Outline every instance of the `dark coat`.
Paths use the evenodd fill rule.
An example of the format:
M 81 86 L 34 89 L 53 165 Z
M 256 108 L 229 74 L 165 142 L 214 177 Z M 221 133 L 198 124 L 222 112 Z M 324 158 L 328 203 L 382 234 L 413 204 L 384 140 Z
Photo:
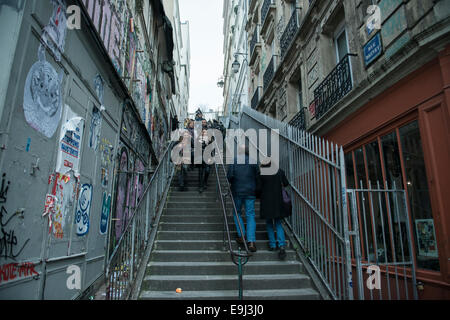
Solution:
M 260 175 L 261 190 L 260 209 L 260 215 L 261 219 L 268 219 L 283 218 L 287 216 L 283 207 L 282 186 L 282 182 L 284 187 L 289 185 L 288 181 L 283 170 L 279 169 L 277 173 L 273 175 Z
M 259 175 L 259 167 L 255 164 L 249 164 L 250 162 L 247 154 L 245 157 L 245 164 L 237 164 L 237 159 L 234 160 L 234 164 L 229 165 L 227 174 L 227 178 L 231 184 L 231 188 L 233 196 L 245 197 L 250 196 L 256 196 L 256 180 Z

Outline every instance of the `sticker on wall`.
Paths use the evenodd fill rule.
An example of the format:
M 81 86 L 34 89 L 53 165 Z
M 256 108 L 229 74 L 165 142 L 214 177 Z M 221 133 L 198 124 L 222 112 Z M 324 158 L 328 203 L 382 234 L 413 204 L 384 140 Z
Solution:
M 101 142 L 99 147 L 101 156 L 101 183 L 102 187 L 106 188 L 108 187 L 109 179 L 109 169 L 112 163 L 113 153 L 113 146 L 109 140 L 103 138 Z
M 90 127 L 90 131 L 89 144 L 90 148 L 97 150 L 100 137 L 101 130 L 102 118 L 100 110 L 95 106 L 94 105 L 92 116 Z
M 83 184 L 81 188 L 78 200 L 76 213 L 75 217 L 76 231 L 76 235 L 81 236 L 85 235 L 89 232 L 90 218 L 90 212 L 92 197 L 92 185 L 88 184 Z
M 65 41 L 67 29 L 67 25 L 66 8 L 64 2 L 61 0 L 51 0 L 54 7 L 52 15 L 48 24 L 44 28 L 42 36 L 42 40 L 52 53 L 55 57 L 55 61 L 61 61 L 61 55 L 64 51 Z
M 111 194 L 108 195 L 105 191 L 103 194 L 102 207 L 102 209 L 100 225 L 100 234 L 104 235 L 107 231 L 108 227 L 108 220 L 111 208 Z
M 28 124 L 40 133 L 44 134 L 47 138 L 51 138 L 58 127 L 62 112 L 61 83 L 62 85 L 63 72 L 58 73 L 50 63 L 46 61 L 44 48 L 40 45 L 38 53 L 39 60 L 31 67 L 26 79 L 24 91 L 24 101 L 23 105 L 25 118 Z
M 79 177 L 79 168 L 81 147 L 82 143 L 84 119 L 80 117 L 71 110 L 69 106 L 66 105 L 63 118 L 59 140 L 59 145 L 57 159 L 56 172 L 63 174 L 65 174 L 71 170 L 73 170 L 75 177 Z
M 65 175 L 57 174 L 56 181 L 56 196 L 57 200 L 53 217 L 53 234 L 55 238 L 60 239 L 64 238 L 64 231 L 66 219 L 71 208 L 73 208 L 74 197 L 74 193 L 76 185 L 75 179 L 71 179 L 70 175 Z
M 104 97 L 103 99 L 104 91 L 104 81 L 101 75 L 97 74 L 94 79 L 94 87 L 98 98 L 102 106 L 104 105 Z

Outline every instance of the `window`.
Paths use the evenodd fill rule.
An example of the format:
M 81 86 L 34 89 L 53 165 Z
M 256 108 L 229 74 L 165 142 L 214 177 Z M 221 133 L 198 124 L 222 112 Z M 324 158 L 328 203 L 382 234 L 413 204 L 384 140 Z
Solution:
M 303 103 L 302 86 L 302 81 L 301 76 L 298 81 L 298 110 L 301 111 L 302 111 L 303 107 Z
M 384 189 L 398 189 L 407 191 L 407 204 L 410 209 L 410 215 L 412 230 L 412 236 L 418 268 L 436 271 L 440 271 L 437 243 L 431 205 L 418 121 L 415 120 L 392 131 L 346 154 L 345 159 L 346 165 L 347 185 L 348 189 L 365 189 L 371 186 L 373 190 L 379 186 Z M 398 206 L 399 198 L 396 193 L 390 193 L 382 199 L 377 195 L 365 191 L 359 193 L 357 203 L 360 220 L 362 259 L 381 262 L 391 262 L 404 260 L 400 256 L 406 254 L 405 259 L 410 259 L 408 250 L 402 252 L 401 245 L 406 249 L 408 245 L 406 236 L 409 225 L 402 205 Z M 396 205 L 399 210 L 393 210 Z M 399 212 L 398 215 L 392 212 Z
M 336 55 L 336 62 L 339 63 L 344 57 L 348 52 L 348 47 L 347 42 L 346 31 L 344 27 L 342 30 L 338 32 L 335 38 L 334 43 L 335 41 Z

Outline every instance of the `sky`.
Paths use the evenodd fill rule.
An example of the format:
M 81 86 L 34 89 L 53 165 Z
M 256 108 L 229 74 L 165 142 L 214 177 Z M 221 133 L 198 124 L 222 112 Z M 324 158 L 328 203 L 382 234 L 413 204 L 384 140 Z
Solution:
M 191 66 L 190 85 L 189 112 L 195 112 L 199 106 L 206 106 L 207 110 L 212 109 L 217 110 L 222 107 L 223 102 L 222 89 L 216 85 L 223 72 L 223 21 L 222 16 L 223 0 L 179 0 L 180 17 L 182 22 L 189 21 L 190 33 Z

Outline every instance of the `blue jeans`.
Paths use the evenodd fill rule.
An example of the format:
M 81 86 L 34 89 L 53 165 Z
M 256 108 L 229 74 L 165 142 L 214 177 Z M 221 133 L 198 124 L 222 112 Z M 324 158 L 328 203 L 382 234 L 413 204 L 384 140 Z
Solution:
M 276 219 L 267 219 L 266 222 L 267 231 L 269 239 L 269 246 L 272 248 L 276 248 L 278 242 L 278 247 L 286 246 L 285 236 L 284 231 L 282 225 L 282 220 L 278 218 Z M 275 226 L 276 234 L 276 240 L 275 237 L 274 228 Z
M 256 242 L 255 231 L 256 231 L 255 212 L 254 205 L 255 201 L 255 197 L 241 197 L 235 196 L 234 201 L 238 214 L 234 213 L 233 217 L 237 228 L 238 237 L 242 237 L 241 234 L 238 223 L 237 216 L 239 217 L 239 220 L 242 227 L 242 231 L 246 234 L 246 238 L 247 242 Z M 243 220 L 241 216 L 241 211 L 242 205 L 245 205 L 246 221 L 246 228 L 245 228 Z

